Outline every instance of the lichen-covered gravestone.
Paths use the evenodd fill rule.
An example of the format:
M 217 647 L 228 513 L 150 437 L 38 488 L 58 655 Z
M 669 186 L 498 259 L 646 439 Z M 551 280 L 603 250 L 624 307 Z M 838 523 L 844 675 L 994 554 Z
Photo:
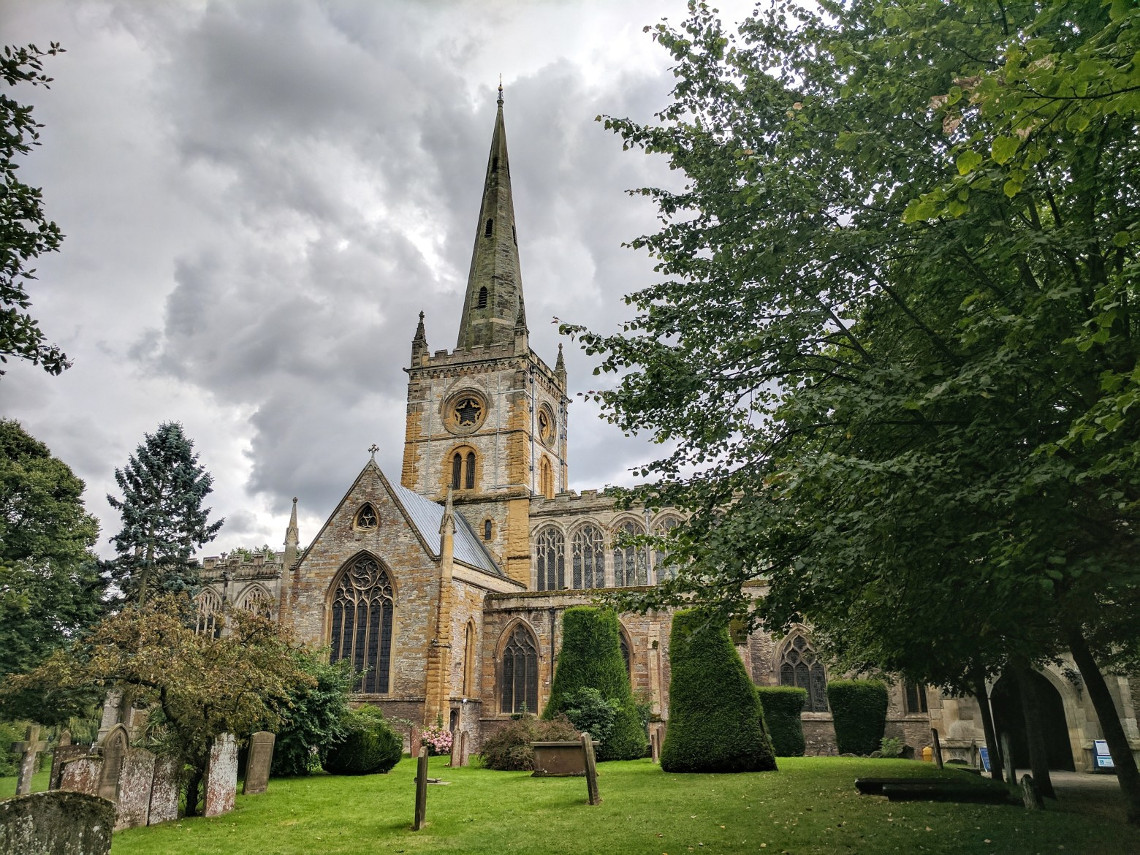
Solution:
M 32 726 L 27 728 L 25 741 L 14 743 L 12 747 L 13 753 L 19 755 L 16 795 L 24 795 L 30 793 L 31 780 L 36 770 L 36 761 L 39 753 L 46 747 L 44 742 L 39 740 L 39 727 Z
M 144 749 L 134 748 L 127 751 L 119 781 L 117 814 L 115 830 L 148 825 L 151 795 L 156 755 Z
M 50 853 L 54 855 L 106 855 L 110 850 L 116 808 L 110 801 L 97 797 L 68 791 L 51 791 L 16 797 L 0 802 L 0 855 L 29 855 L 33 853 Z
M 275 734 L 268 732 L 258 732 L 251 735 L 250 740 L 243 789 L 243 795 L 261 794 L 266 792 L 271 769 L 275 739 Z
M 225 814 L 233 810 L 236 798 L 236 787 L 238 767 L 237 747 L 234 735 L 226 733 L 215 738 L 211 747 L 206 774 L 206 787 L 204 816 L 209 817 Z

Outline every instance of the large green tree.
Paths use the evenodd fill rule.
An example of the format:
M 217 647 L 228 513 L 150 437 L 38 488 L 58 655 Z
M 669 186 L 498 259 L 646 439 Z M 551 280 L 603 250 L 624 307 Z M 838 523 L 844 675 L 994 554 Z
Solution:
M 180 423 L 164 423 L 152 434 L 147 434 L 124 468 L 115 470 L 115 479 L 123 495 L 121 499 L 108 495 L 108 501 L 122 516 L 122 530 L 112 540 L 119 555 L 114 564 L 113 576 L 127 600 L 143 603 L 154 591 L 184 591 L 197 583 L 197 569 L 191 553 L 213 538 L 225 520 L 208 522 L 210 510 L 202 505 L 211 490 L 212 478 L 193 451 L 193 442 L 185 436 Z
M 647 430 L 676 450 L 645 468 L 660 481 L 640 494 L 650 504 L 676 503 L 693 514 L 670 544 L 678 578 L 640 601 L 643 607 L 696 597 L 779 628 L 805 616 L 855 666 L 883 667 L 944 685 L 968 689 L 1005 666 L 1023 670 L 1067 649 L 1079 665 L 1129 795 L 1131 819 L 1140 822 L 1140 779 L 1098 663 L 1136 642 L 1136 526 L 1140 495 L 1137 335 L 1137 211 L 1140 12 L 1127 3 L 858 0 L 806 8 L 782 1 L 755 13 L 732 35 L 702 3 L 678 29 L 662 24 L 652 34 L 673 55 L 678 85 L 653 123 L 606 119 L 631 147 L 663 155 L 686 177 L 681 187 L 643 189 L 662 211 L 662 229 L 633 242 L 656 257 L 662 282 L 628 297 L 636 313 L 617 336 L 570 328 L 621 382 L 598 397 L 625 430 Z M 762 579 L 769 596 L 754 602 L 747 586 Z
M 40 188 L 30 187 L 18 179 L 16 160 L 38 145 L 40 125 L 33 120 L 31 107 L 20 103 L 5 91 L 0 93 L 0 120 L 3 130 L 0 140 L 0 295 L 0 362 L 7 362 L 9 357 L 26 359 L 57 375 L 69 366 L 68 358 L 57 346 L 47 343 L 38 323 L 28 311 L 31 302 L 27 287 L 36 272 L 27 265 L 42 254 L 58 250 L 62 237 L 57 225 L 44 216 Z M 35 46 L 4 46 L 0 59 L 0 76 L 8 89 L 21 84 L 47 86 L 52 80 L 42 71 L 42 58 L 62 52 L 58 44 L 52 43 L 46 52 Z
M 102 615 L 107 583 L 91 550 L 99 534 L 96 519 L 85 511 L 82 499 L 84 483 L 42 443 L 30 436 L 16 421 L 0 420 L 0 677 L 34 667 L 54 649 L 67 642 Z

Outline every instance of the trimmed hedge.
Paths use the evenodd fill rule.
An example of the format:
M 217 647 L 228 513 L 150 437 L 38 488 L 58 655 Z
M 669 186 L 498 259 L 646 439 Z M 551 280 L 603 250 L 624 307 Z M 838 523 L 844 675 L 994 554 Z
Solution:
M 403 738 L 391 728 L 378 707 L 364 706 L 356 710 L 350 710 L 341 722 L 346 734 L 344 740 L 329 748 L 322 764 L 325 771 L 331 774 L 353 775 L 362 774 L 387 773 L 402 758 Z
M 550 698 L 543 713 L 543 718 L 548 720 L 567 712 L 578 698 L 577 693 L 584 688 L 594 688 L 617 709 L 608 737 L 600 742 L 597 760 L 637 759 L 644 756 L 648 742 L 647 734 L 630 688 L 629 677 L 620 649 L 619 625 L 616 613 L 592 607 L 580 606 L 567 609 L 563 615 L 563 642 L 558 657 Z
M 888 700 L 887 686 L 879 680 L 838 680 L 827 683 L 828 704 L 832 712 L 838 750 L 840 754 L 868 755 L 879 750 L 885 730 Z
M 661 768 L 668 772 L 735 772 L 776 770 L 777 766 L 760 699 L 724 626 L 713 626 L 700 611 L 681 611 L 674 614 L 670 642 L 669 720 L 661 756 Z
M 757 688 L 764 712 L 764 718 L 770 734 L 775 755 L 792 757 L 805 755 L 805 739 L 802 724 L 801 713 L 806 702 L 807 692 L 802 688 L 791 686 L 766 686 Z

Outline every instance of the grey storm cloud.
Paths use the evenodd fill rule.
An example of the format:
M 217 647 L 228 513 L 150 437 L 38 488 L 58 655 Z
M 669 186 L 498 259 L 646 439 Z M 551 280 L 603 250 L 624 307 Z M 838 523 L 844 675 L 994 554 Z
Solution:
M 303 537 L 311 536 L 366 462 L 372 442 L 384 471 L 398 478 L 403 443 L 407 363 L 418 311 L 422 309 L 432 350 L 454 347 L 494 117 L 498 71 L 504 74 L 507 129 L 531 344 L 551 364 L 560 341 L 553 317 L 612 332 L 629 313 L 620 297 L 653 281 L 651 260 L 621 245 L 655 226 L 655 212 L 629 188 L 678 180 L 657 159 L 622 151 L 620 141 L 593 119 L 600 113 L 649 119 L 669 98 L 669 57 L 640 30 L 662 16 L 683 17 L 684 2 L 405 2 L 401 3 L 235 0 L 162 5 L 125 0 L 15 0 L 6 5 L 6 42 L 62 42 L 68 53 L 46 60 L 53 88 L 16 90 L 44 125 L 43 143 L 21 166 L 24 179 L 43 187 L 45 206 L 67 235 L 61 253 L 40 260 L 32 307 L 48 337 L 62 345 L 76 365 L 56 379 L 28 365 L 12 365 L 0 384 L 0 412 L 18 419 L 88 482 L 87 504 L 103 523 L 103 546 L 119 525 L 104 496 L 115 490 L 113 471 L 162 421 L 181 421 L 214 477 L 213 512 L 228 521 L 212 550 L 281 542 L 293 495 L 300 498 Z M 644 438 L 623 439 L 590 402 L 577 399 L 571 406 L 570 475 L 576 489 L 631 482 L 629 468 L 655 453 Z M 583 392 L 604 381 L 574 344 L 563 341 L 572 391 Z

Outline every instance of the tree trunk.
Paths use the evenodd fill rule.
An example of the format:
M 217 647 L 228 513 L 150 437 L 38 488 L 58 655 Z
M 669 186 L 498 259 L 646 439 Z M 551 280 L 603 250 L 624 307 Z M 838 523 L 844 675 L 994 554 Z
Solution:
M 200 798 L 201 786 L 204 776 L 202 770 L 195 768 L 191 773 L 187 781 L 186 794 L 186 801 L 185 816 L 189 817 L 198 816 L 198 806 Z
M 974 692 L 976 700 L 980 708 L 985 741 L 990 760 L 991 780 L 1000 781 L 1004 780 L 1002 754 L 997 738 L 986 689 L 984 672 L 978 671 L 973 676 Z
M 1140 826 L 1140 773 L 1114 703 L 1102 673 L 1080 631 L 1071 629 L 1068 634 L 1069 647 L 1080 672 L 1104 733 L 1121 788 L 1126 798 L 1128 823 Z
M 1026 737 L 1030 758 L 1031 773 L 1041 795 L 1045 797 L 1056 798 L 1051 782 L 1041 714 L 1041 707 L 1036 688 L 1031 679 L 1032 672 L 1027 662 L 1023 660 L 1010 663 L 1018 685 L 1026 731 Z

